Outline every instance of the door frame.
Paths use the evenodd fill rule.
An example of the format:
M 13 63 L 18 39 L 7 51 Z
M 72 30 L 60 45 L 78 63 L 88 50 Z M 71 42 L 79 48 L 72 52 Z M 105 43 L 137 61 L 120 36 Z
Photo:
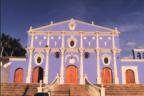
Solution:
M 71 66 L 74 66 L 77 70 L 77 83 L 75 84 L 78 84 L 79 80 L 79 68 L 75 65 L 71 65 L 73 64 L 66 66 L 65 69 L 65 84 L 69 84 L 71 83 L 67 83 L 66 80 L 67 76 L 66 78 L 66 69 Z
M 125 73 L 127 69 L 132 69 L 134 71 L 135 75 L 135 84 L 139 84 L 138 71 L 138 67 L 136 66 L 122 66 L 122 70 L 121 68 L 122 72 L 122 84 L 126 84 L 126 82 Z

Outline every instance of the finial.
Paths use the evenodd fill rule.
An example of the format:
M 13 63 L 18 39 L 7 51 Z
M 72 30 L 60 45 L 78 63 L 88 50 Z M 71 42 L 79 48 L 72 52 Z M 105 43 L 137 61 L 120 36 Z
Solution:
M 73 18 L 69 19 L 72 21 L 75 19 Z
M 32 27 L 31 25 L 28 32 L 31 32 L 32 31 Z
M 32 30 L 32 26 L 30 26 L 30 30 Z
M 119 32 L 117 27 L 115 27 L 115 32 L 119 34 L 121 32 Z
M 91 24 L 94 25 L 94 21 L 92 21 Z
M 53 21 L 51 21 L 50 24 L 53 24 Z
M 116 32 L 118 29 L 116 26 L 115 28 Z

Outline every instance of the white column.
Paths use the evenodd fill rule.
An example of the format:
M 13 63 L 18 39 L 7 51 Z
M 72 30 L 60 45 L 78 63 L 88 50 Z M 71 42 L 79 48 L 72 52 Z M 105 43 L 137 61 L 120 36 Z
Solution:
M 48 48 L 46 48 L 46 61 L 45 68 L 44 81 L 45 84 L 48 84 L 49 72 L 49 51 L 50 49 L 49 48 L 50 44 L 49 46 L 50 42 L 50 38 L 49 40 L 50 36 L 50 33 L 48 31 L 47 38 L 47 44 Z
M 80 56 L 80 84 L 84 84 L 84 80 L 83 69 L 83 51 L 81 49 Z
M 47 38 L 47 44 L 49 48 L 50 46 L 50 33 L 48 31 Z
M 46 51 L 46 61 L 45 68 L 44 79 L 44 83 L 47 84 L 48 84 L 48 79 L 49 75 L 48 77 L 49 71 L 49 48 L 47 48 Z
M 112 42 L 113 52 L 113 56 L 114 70 L 114 78 L 115 84 L 119 84 L 119 80 L 117 71 L 117 67 L 116 54 L 117 51 L 115 45 L 115 31 L 112 35 Z
M 62 44 L 61 48 L 62 46 L 61 51 L 61 60 L 60 73 L 60 84 L 64 84 L 64 33 L 62 33 L 62 42 L 61 46 Z
M 31 43 L 30 47 L 33 48 L 34 36 L 33 32 L 31 35 Z
M 60 76 L 60 84 L 64 84 L 64 50 L 61 50 L 61 63 Z
M 26 83 L 31 83 L 31 79 L 32 67 L 32 51 L 34 50 L 30 49 L 29 50 L 29 58 L 28 71 L 26 79 Z
M 84 84 L 84 78 L 83 65 L 83 33 L 81 33 L 80 42 L 80 84 Z
M 97 84 L 101 84 L 101 77 L 100 72 L 101 74 L 100 69 L 100 55 L 99 42 L 99 33 L 96 33 L 96 53 L 97 67 Z

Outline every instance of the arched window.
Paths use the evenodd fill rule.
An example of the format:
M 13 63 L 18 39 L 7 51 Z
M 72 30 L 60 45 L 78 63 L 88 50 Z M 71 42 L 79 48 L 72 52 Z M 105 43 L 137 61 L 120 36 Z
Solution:
M 139 52 L 138 51 L 137 56 L 140 60 L 141 58 L 141 53 Z
M 43 79 L 43 68 L 42 68 L 38 66 L 33 69 L 32 78 L 32 83 L 39 83 L 41 79 L 42 81 Z
M 133 70 L 131 69 L 127 69 L 125 73 L 126 79 L 126 84 L 134 84 L 135 82 L 135 75 Z
M 55 57 L 58 58 L 60 57 L 60 52 L 55 52 Z
M 105 84 L 112 84 L 112 72 L 111 68 L 107 67 L 105 67 L 104 69 L 103 67 L 102 74 L 102 83 Z
M 90 53 L 89 52 L 85 52 L 84 55 L 87 60 L 90 56 Z
M 17 83 L 22 83 L 23 81 L 24 70 L 21 68 L 17 68 L 15 71 L 14 78 L 14 82 Z

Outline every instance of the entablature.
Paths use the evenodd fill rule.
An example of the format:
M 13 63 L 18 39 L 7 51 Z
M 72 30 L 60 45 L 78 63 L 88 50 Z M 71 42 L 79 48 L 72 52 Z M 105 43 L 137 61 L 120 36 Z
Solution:
M 79 31 L 51 31 L 47 32 L 39 31 L 33 31 L 35 32 L 31 31 L 33 32 L 28 32 L 29 37 L 30 36 L 33 35 L 46 35 L 47 37 L 48 33 L 50 35 L 57 35 L 55 36 L 60 35 L 62 35 L 63 32 L 65 36 L 70 35 L 76 35 L 81 36 L 79 35 L 83 34 L 83 36 L 96 36 L 98 34 L 100 36 L 110 36 L 114 35 L 115 36 L 119 36 L 119 33 L 115 32 L 98 32 L 100 31 L 95 32 L 91 32 Z
M 117 48 L 113 49 L 109 49 L 99 48 L 33 48 L 34 52 L 43 52 L 49 50 L 51 52 L 59 52 L 57 51 L 61 52 L 59 51 L 64 50 L 64 52 L 81 52 L 79 51 L 83 50 L 83 52 L 88 52 L 93 53 L 97 52 L 98 49 L 99 51 L 99 52 L 103 53 L 107 52 L 110 53 L 114 50 L 117 52 L 115 53 L 120 53 L 121 49 L 115 49 Z M 31 48 L 26 48 L 27 50 L 31 50 Z

